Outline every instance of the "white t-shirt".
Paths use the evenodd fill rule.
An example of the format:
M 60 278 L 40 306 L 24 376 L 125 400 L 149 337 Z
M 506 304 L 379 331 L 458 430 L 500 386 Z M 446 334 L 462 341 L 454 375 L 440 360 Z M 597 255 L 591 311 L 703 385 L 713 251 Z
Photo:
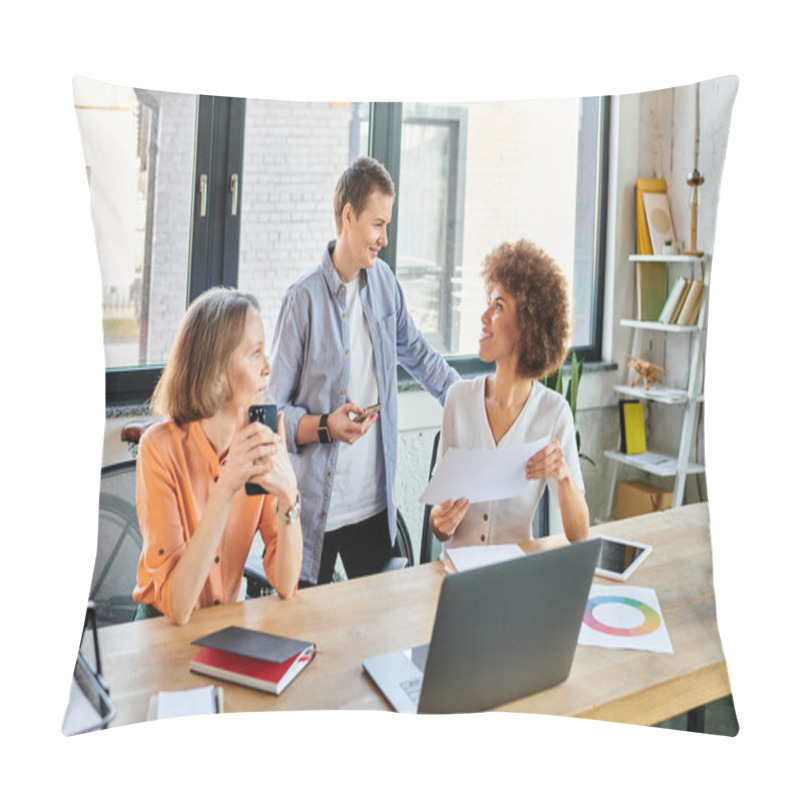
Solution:
M 374 423 L 367 433 L 351 445 L 339 441 L 336 468 L 325 530 L 333 530 L 362 521 L 382 511 L 386 506 L 384 491 L 383 459 L 379 458 L 380 426 Z M 346 309 L 349 332 L 350 368 L 347 399 L 364 408 L 379 401 L 377 378 L 373 347 L 360 299 L 360 281 L 358 276 L 346 285 Z
M 499 442 L 495 444 L 485 407 L 486 375 L 470 380 L 463 380 L 451 386 L 446 399 L 437 463 L 450 447 L 479 450 L 500 449 L 543 438 L 559 441 L 572 477 L 579 489 L 584 492 L 573 419 L 569 405 L 563 396 L 534 381 L 530 394 L 518 417 Z M 525 489 L 517 497 L 471 504 L 452 538 L 443 547 L 516 542 L 532 538 L 531 525 L 536 509 L 545 487 L 545 480 L 527 481 Z M 557 485 L 554 480 L 550 483 L 551 493 L 557 493 Z

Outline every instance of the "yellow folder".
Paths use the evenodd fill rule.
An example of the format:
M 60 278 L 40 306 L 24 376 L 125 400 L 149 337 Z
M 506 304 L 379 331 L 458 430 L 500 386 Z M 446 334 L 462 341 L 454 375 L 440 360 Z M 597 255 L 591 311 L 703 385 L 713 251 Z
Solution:
M 637 454 L 646 452 L 644 416 L 644 407 L 641 402 L 633 401 L 624 401 L 620 403 L 622 430 L 622 450 L 627 454 Z
M 636 250 L 639 255 L 653 255 L 653 249 L 648 228 L 642 193 L 667 193 L 667 184 L 663 179 L 652 178 L 650 179 L 637 179 L 635 183 L 636 229 Z

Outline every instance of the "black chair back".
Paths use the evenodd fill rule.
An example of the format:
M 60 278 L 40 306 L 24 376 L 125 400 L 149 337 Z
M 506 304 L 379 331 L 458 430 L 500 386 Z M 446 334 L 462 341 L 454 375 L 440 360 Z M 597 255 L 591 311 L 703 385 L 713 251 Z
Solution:
M 426 504 L 424 512 L 420 550 L 420 563 L 428 563 L 432 560 L 433 552 L 434 535 L 430 527 L 430 522 L 431 506 Z M 429 469 L 429 481 L 432 476 L 436 461 L 441 431 L 437 431 L 433 441 L 431 457 Z

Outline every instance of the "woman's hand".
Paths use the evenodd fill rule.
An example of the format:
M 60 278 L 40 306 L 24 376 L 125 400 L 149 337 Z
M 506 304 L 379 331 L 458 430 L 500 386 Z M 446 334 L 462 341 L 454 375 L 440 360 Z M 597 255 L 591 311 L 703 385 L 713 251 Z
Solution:
M 589 513 L 584 494 L 577 486 L 568 467 L 558 440 L 553 440 L 528 461 L 526 467 L 526 476 L 528 480 L 551 478 L 556 480 L 558 503 L 561 511 L 562 523 L 567 537 L 571 542 L 587 538 L 589 530 Z
M 295 501 L 297 493 L 296 480 L 289 459 L 285 444 L 285 432 L 282 412 L 278 414 L 278 433 L 274 432 L 267 426 L 259 422 L 246 423 L 246 410 L 239 407 L 237 429 L 223 464 L 218 484 L 232 496 L 248 482 L 258 484 L 284 501 L 282 508 L 289 508 Z
M 528 461 L 526 465 L 526 480 L 539 480 L 547 478 L 552 478 L 559 482 L 564 481 L 570 474 L 559 440 L 554 439 Z
M 444 503 L 431 507 L 430 522 L 432 531 L 440 541 L 445 541 L 453 537 L 456 529 L 464 517 L 469 506 L 469 501 L 463 497 L 455 501 L 449 500 Z
M 355 422 L 350 415 L 361 413 L 361 409 L 354 403 L 345 403 L 327 416 L 327 425 L 331 438 L 347 444 L 352 444 L 364 435 L 372 426 L 378 418 L 378 412 L 373 413 L 362 422 Z
M 266 438 L 266 450 L 261 444 L 255 445 L 260 457 L 254 463 L 254 472 L 247 480 L 259 485 L 277 497 L 281 509 L 288 510 L 297 500 L 297 483 L 285 443 L 285 432 L 283 412 L 278 412 L 277 433 L 261 423 L 252 423 L 249 427 L 257 426 L 262 443 Z M 256 453 L 255 449 L 250 453 Z
M 235 433 L 222 464 L 222 469 L 217 484 L 231 496 L 249 482 L 260 472 L 266 459 L 275 450 L 275 434 L 266 426 L 260 423 L 247 424 L 245 409 L 240 407 L 237 412 L 237 424 Z

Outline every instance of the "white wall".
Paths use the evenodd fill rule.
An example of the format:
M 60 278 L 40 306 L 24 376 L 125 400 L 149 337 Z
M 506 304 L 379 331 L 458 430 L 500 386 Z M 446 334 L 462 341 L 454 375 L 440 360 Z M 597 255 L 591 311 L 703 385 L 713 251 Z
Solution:
M 686 181 L 695 166 L 696 84 L 649 93 L 640 97 L 639 108 L 641 145 L 638 151 L 638 169 L 641 177 L 660 177 L 666 180 L 673 222 L 679 246 L 688 249 L 690 234 L 690 193 Z M 713 253 L 717 211 L 733 101 L 738 85 L 736 78 L 728 77 L 703 82 L 699 86 L 699 118 L 700 136 L 696 163 L 705 180 L 699 193 L 697 248 L 708 254 Z M 666 368 L 665 384 L 677 386 L 685 385 L 688 377 L 689 338 L 652 336 L 652 360 Z M 682 418 L 681 409 L 653 405 L 648 424 L 648 436 L 655 449 L 672 449 L 679 436 Z M 705 408 L 701 403 L 697 450 L 691 459 L 705 463 L 703 415 Z M 698 480 L 690 480 L 687 485 L 687 500 L 698 497 Z M 709 319 L 713 319 L 713 278 L 709 295 Z M 712 263 L 712 275 L 726 269 L 724 263 Z

